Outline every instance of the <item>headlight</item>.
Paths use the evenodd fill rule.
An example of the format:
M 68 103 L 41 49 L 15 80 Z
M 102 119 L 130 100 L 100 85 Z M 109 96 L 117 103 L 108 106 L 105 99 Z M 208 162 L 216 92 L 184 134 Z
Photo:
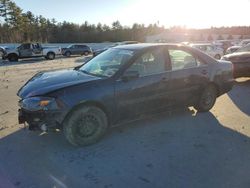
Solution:
M 46 110 L 54 110 L 58 109 L 58 106 L 56 100 L 54 98 L 46 97 L 32 97 L 30 98 L 29 98 L 22 100 L 19 104 L 21 108 L 31 111 Z

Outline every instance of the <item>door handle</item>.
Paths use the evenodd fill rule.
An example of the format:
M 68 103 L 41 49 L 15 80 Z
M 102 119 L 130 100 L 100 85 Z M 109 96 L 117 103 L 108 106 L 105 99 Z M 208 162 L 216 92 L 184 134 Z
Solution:
M 163 77 L 162 80 L 164 82 L 168 81 L 169 80 L 165 77 Z
M 167 79 L 168 78 L 164 77 L 160 80 L 164 81 L 167 80 Z
M 208 71 L 204 69 L 200 72 L 204 75 L 207 75 Z

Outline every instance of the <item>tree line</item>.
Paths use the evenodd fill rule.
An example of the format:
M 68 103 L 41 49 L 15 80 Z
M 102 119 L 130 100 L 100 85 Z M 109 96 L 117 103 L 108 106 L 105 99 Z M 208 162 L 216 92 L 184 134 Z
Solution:
M 0 0 L 0 43 L 12 43 L 31 42 L 54 43 L 73 43 L 80 42 L 78 43 L 89 42 L 103 42 L 108 41 L 113 42 L 129 40 L 134 40 L 142 42 L 145 41 L 145 36 L 158 34 L 163 32 L 184 33 L 188 32 L 201 35 L 205 33 L 213 34 L 250 35 L 250 26 L 234 27 L 227 27 L 203 29 L 187 29 L 184 27 L 175 26 L 170 28 L 165 28 L 156 23 L 146 26 L 143 24 L 134 24 L 130 27 L 124 26 L 118 21 L 114 21 L 111 26 L 101 23 L 95 24 L 91 24 L 86 21 L 82 24 L 77 24 L 65 21 L 63 22 L 58 22 L 54 19 L 48 19 L 41 15 L 35 15 L 30 11 L 25 12 L 11 0 Z

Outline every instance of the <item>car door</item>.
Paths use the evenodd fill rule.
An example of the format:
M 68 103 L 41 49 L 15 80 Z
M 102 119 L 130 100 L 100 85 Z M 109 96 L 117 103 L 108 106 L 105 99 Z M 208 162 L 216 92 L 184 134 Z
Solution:
M 144 53 L 138 57 L 136 61 L 131 64 L 131 65 L 124 73 L 131 71 L 136 71 L 139 73 L 139 77 L 132 80 L 126 81 L 118 79 L 115 84 L 115 95 L 116 99 L 117 109 L 119 113 L 119 120 L 127 119 L 133 117 L 137 116 L 141 114 L 149 112 L 156 111 L 168 105 L 168 97 L 170 78 L 170 72 L 167 71 L 166 54 L 163 47 L 151 50 Z
M 87 48 L 88 47 L 84 45 L 80 45 L 79 48 L 79 54 L 83 55 L 84 53 L 88 51 Z
M 77 54 L 77 50 L 76 45 L 72 45 L 70 48 L 70 51 L 72 55 L 76 55 Z
M 176 105 L 186 105 L 193 104 L 199 97 L 202 90 L 209 81 L 209 66 L 202 61 L 189 49 L 186 49 L 182 47 L 170 47 L 168 50 L 171 63 L 171 82 L 170 86 L 171 94 L 171 98 L 172 102 Z
M 77 55 L 81 54 L 82 49 L 82 45 L 76 45 L 75 55 L 76 54 Z
M 23 44 L 18 48 L 19 52 L 19 56 L 22 57 L 32 57 L 32 51 L 31 44 L 27 43 L 28 44 Z
M 42 56 L 43 54 L 42 53 L 42 49 L 40 45 L 38 44 L 32 44 L 32 56 L 37 57 L 38 56 Z

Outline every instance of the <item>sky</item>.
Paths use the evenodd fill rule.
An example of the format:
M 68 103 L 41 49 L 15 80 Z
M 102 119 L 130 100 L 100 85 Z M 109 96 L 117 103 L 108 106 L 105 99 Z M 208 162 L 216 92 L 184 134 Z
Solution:
M 138 23 L 147 25 L 151 23 L 157 23 L 161 26 L 169 27 L 174 26 L 183 26 L 189 28 L 208 28 L 212 26 L 216 27 L 225 26 L 239 26 L 246 25 L 250 26 L 250 16 L 249 12 L 250 8 L 250 0 L 91 0 L 87 1 L 81 0 L 13 0 L 24 11 L 30 11 L 37 15 L 42 15 L 47 18 L 55 18 L 58 22 L 66 21 L 81 24 L 87 21 L 92 24 L 96 24 L 99 22 L 103 24 L 111 25 L 114 21 L 119 20 L 122 25 L 130 26 L 134 23 Z

